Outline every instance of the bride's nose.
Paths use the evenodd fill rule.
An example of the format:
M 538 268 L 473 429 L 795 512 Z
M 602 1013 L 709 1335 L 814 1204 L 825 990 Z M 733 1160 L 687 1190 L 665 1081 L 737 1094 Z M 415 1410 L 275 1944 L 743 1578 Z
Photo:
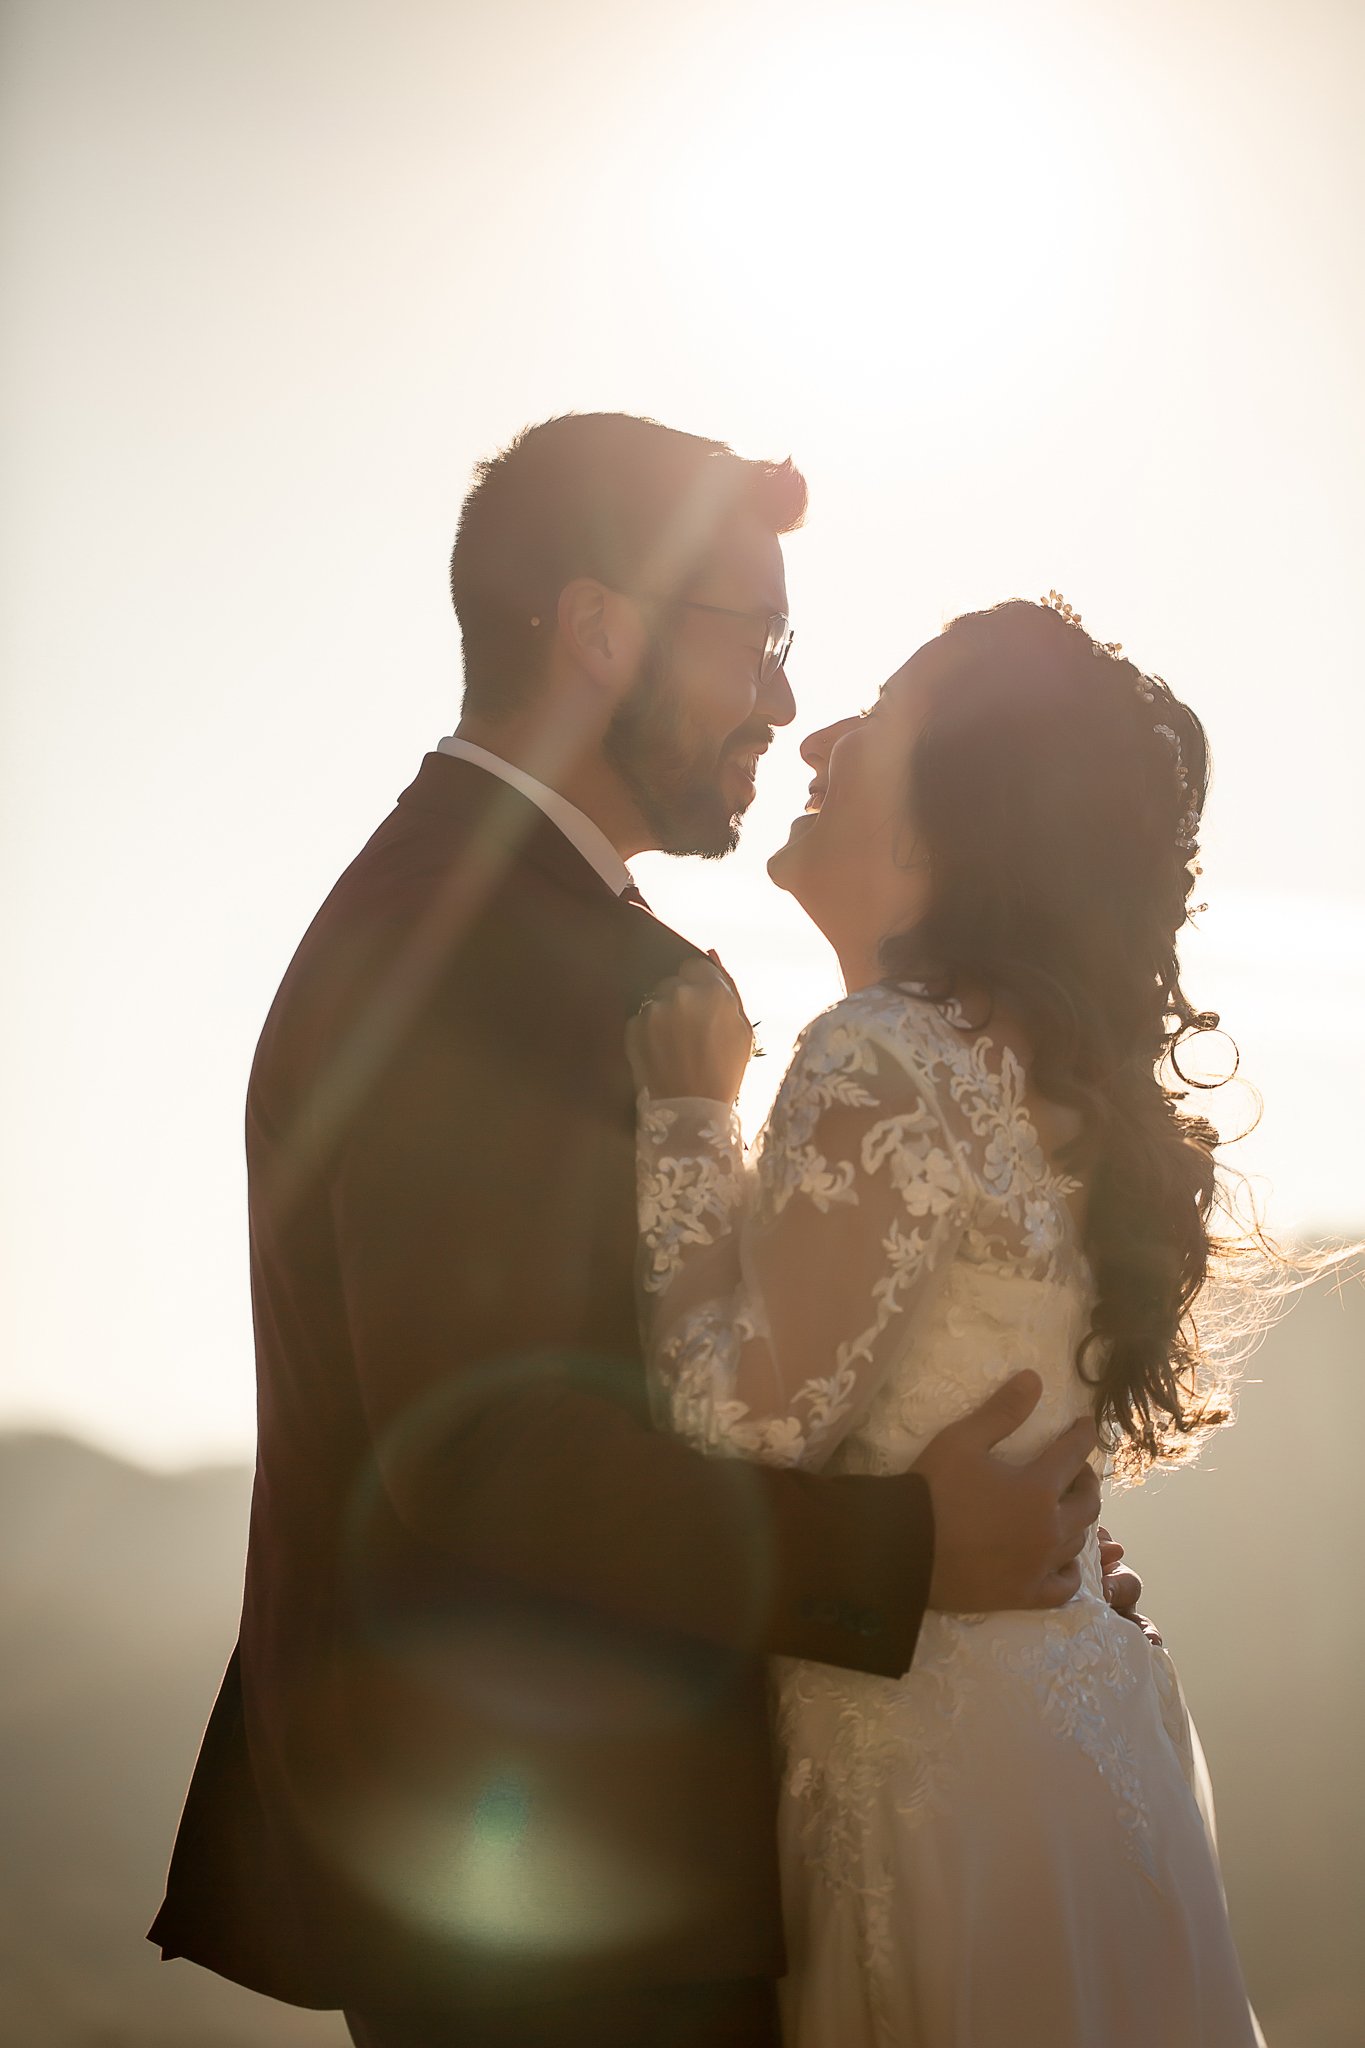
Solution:
M 835 744 L 840 737 L 859 722 L 855 716 L 838 721 L 811 733 L 800 743 L 800 754 L 807 765 L 818 770 L 826 763 Z

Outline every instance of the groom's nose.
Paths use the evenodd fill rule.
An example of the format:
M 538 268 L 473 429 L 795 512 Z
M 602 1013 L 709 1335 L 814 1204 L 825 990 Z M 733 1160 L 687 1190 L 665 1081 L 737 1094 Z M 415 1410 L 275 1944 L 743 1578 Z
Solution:
M 784 669 L 779 669 L 760 686 L 755 703 L 755 715 L 773 726 L 785 726 L 794 721 L 796 710 L 795 699 Z

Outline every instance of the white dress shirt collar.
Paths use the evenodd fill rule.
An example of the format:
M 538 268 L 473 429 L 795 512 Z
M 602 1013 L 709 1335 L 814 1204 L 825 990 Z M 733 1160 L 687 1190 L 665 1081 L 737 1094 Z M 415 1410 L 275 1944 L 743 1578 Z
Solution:
M 472 763 L 507 783 L 533 802 L 563 834 L 616 895 L 634 882 L 630 870 L 600 828 L 572 803 L 534 777 L 485 748 L 454 735 L 440 739 L 437 752 Z

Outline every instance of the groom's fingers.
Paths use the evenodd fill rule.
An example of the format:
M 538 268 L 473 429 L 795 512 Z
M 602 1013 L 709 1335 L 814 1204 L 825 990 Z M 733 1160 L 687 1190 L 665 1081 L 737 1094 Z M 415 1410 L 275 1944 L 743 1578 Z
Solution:
M 1101 1568 L 1106 1599 L 1116 1612 L 1127 1618 L 1134 1618 L 1143 1595 L 1143 1583 L 1139 1575 L 1127 1566 L 1105 1567 L 1103 1545 L 1101 1551 Z
M 1101 1503 L 1099 1479 L 1093 1468 L 1086 1464 L 1058 1500 L 1058 1558 L 1068 1561 L 1076 1556 L 1086 1543 L 1092 1526 L 1097 1519 Z
M 1089 1460 L 1098 1446 L 1098 1433 L 1093 1419 L 1084 1417 L 1078 1419 L 1049 1444 L 1033 1463 L 1031 1469 L 1041 1482 L 1054 1489 L 1059 1499 L 1076 1489 L 1088 1500 L 1093 1499 L 1093 1508 L 1086 1518 L 1086 1525 L 1098 1519 L 1099 1481 Z
M 1056 1500 L 1054 1545 L 1050 1567 L 1041 1584 L 1042 1604 L 1059 1607 L 1074 1597 L 1081 1585 L 1081 1555 L 1101 1507 L 1100 1479 L 1089 1459 L 1098 1441 L 1094 1422 L 1082 1417 L 1063 1432 L 1028 1468 Z
M 1047 1575 L 1041 1585 L 1041 1604 L 1045 1606 L 1061 1606 L 1073 1599 L 1080 1589 L 1082 1570 L 1079 1559 L 1075 1559 L 1059 1569 Z
M 1026 1369 L 1011 1376 L 988 1399 L 966 1416 L 946 1426 L 941 1435 L 950 1438 L 963 1449 L 988 1451 L 1014 1433 L 1027 1419 L 1041 1397 L 1042 1381 L 1036 1372 Z

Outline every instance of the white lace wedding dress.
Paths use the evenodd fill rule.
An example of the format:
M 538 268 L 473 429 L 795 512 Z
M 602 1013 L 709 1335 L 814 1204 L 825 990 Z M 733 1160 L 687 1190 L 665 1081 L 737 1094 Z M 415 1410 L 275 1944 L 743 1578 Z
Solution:
M 1258 2043 L 1226 1917 L 1199 1754 L 1168 1658 L 1105 1605 L 1092 1533 L 1079 1595 L 1061 1611 L 927 1616 L 909 1675 L 893 1681 L 827 1665 L 779 1660 L 774 1675 L 781 1770 L 780 1859 L 791 1963 L 782 1998 L 786 2048 L 1251 2048 Z M 907 1469 L 931 1437 L 1022 1366 L 1043 1376 L 1041 1403 L 999 1455 L 1023 1461 L 1091 1403 L 1072 1361 L 1087 1320 L 1091 1286 L 1067 1200 L 1074 1186 L 1049 1168 L 1025 1108 L 1019 1063 L 921 997 L 880 987 L 850 995 L 806 1029 L 750 1165 L 727 1105 L 641 1098 L 639 1156 L 646 1338 L 659 1419 L 715 1454 L 878 1474 Z

